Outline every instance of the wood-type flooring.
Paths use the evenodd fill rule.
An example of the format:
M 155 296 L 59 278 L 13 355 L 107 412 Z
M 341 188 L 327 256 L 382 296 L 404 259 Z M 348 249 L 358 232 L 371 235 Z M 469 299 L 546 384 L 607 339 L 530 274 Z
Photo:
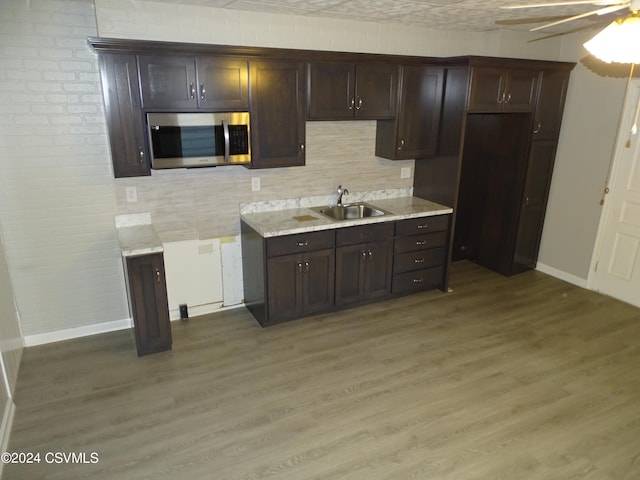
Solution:
M 40 453 L 41 463 L 25 465 L 5 464 L 3 479 L 248 480 L 490 480 L 635 480 L 640 479 L 640 310 L 597 293 L 588 291 L 533 270 L 508 279 L 468 262 L 452 264 L 451 293 L 427 292 L 262 329 L 243 307 L 172 324 L 173 350 L 137 359 L 131 331 L 121 331 L 25 349 L 15 395 L 16 412 L 8 451 Z

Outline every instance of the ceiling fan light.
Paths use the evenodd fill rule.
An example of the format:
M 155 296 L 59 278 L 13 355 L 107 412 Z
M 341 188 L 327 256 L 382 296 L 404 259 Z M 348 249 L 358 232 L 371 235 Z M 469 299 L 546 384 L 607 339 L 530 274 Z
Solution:
M 614 62 L 619 63 L 640 63 L 640 16 L 636 11 L 624 18 L 614 21 L 590 40 L 584 43 L 584 47 L 593 55 L 597 58 L 608 63 Z

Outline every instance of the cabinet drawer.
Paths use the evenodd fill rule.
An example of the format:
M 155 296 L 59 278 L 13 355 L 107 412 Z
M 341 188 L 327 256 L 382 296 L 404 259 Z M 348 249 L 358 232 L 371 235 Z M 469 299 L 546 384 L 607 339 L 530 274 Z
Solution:
M 340 228 L 336 230 L 336 245 L 341 246 L 389 239 L 393 237 L 394 226 L 393 222 L 387 222 L 351 227 Z
M 443 247 L 446 245 L 448 233 L 447 231 L 421 235 L 416 235 L 409 237 L 395 239 L 395 246 L 394 253 L 396 254 L 416 251 L 439 247 Z
M 311 251 L 334 247 L 335 243 L 335 237 L 334 230 L 327 230 L 325 231 L 313 232 L 275 237 L 266 238 L 266 253 L 268 257 Z
M 433 232 L 447 230 L 449 227 L 449 223 L 450 215 L 436 215 L 397 221 L 396 224 L 396 236 L 406 236 Z
M 445 247 L 437 248 L 396 255 L 394 259 L 394 273 L 400 273 L 442 265 L 444 264 Z
M 436 267 L 430 268 L 404 273 L 396 274 L 393 276 L 392 293 L 402 293 L 423 290 L 429 290 L 439 288 L 442 282 L 443 274 L 443 266 L 438 266 Z

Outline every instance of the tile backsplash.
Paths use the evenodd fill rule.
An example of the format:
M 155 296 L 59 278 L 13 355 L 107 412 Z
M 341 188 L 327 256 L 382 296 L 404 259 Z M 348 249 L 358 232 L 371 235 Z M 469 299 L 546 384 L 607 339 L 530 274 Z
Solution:
M 344 121 L 340 122 L 307 122 L 306 143 L 306 165 L 302 167 L 250 170 L 240 166 L 229 166 L 201 169 L 186 169 L 152 171 L 152 176 L 116 179 L 115 184 L 118 213 L 150 212 L 153 224 L 162 242 L 215 238 L 239 234 L 240 205 L 254 202 L 317 196 L 332 196 L 340 183 L 350 190 L 353 199 L 360 192 L 403 189 L 409 191 L 413 184 L 413 160 L 397 161 L 386 160 L 375 156 L 376 121 Z M 128 187 L 136 187 L 137 202 L 127 202 Z M 252 177 L 260 177 L 261 190 L 253 192 L 251 188 Z M 410 178 L 401 178 L 402 167 L 410 167 Z

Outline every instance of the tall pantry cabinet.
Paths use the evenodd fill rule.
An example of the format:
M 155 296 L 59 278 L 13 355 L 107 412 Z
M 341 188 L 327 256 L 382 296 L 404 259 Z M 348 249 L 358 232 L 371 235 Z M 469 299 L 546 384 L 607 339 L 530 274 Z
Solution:
M 458 107 L 460 121 L 444 118 L 440 129 L 448 128 L 448 137 L 440 136 L 438 150 L 434 158 L 416 159 L 414 186 L 415 195 L 426 197 L 443 189 L 434 182 L 446 161 L 448 170 L 457 172 L 457 176 L 449 185 L 455 213 L 451 260 L 469 260 L 505 275 L 510 275 L 534 268 L 536 264 L 569 77 L 574 63 L 469 57 L 464 75 L 445 80 L 445 99 Z M 456 160 L 450 154 L 457 147 Z M 467 80 L 461 89 L 461 79 Z

